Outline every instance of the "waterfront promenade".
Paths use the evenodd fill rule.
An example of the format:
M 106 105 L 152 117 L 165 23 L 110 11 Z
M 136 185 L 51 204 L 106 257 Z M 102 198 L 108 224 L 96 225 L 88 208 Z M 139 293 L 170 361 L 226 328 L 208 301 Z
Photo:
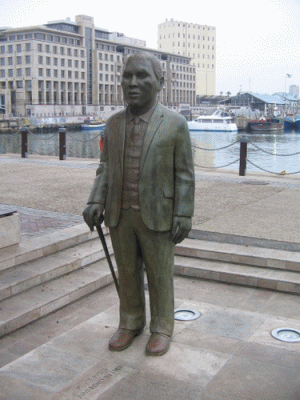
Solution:
M 170 352 L 158 359 L 146 358 L 144 348 L 149 334 L 147 329 L 126 352 L 114 354 L 107 351 L 107 342 L 117 326 L 118 298 L 112 285 L 0 339 L 0 365 L 7 369 L 0 379 L 0 400 L 97 399 L 143 399 L 258 400 L 300 400 L 300 343 L 285 343 L 274 339 L 270 334 L 271 327 L 291 326 L 300 330 L 300 296 L 202 280 L 175 277 L 175 304 L 177 308 L 187 307 L 199 310 L 202 314 L 200 319 L 191 323 L 177 322 Z M 286 242 L 300 246 L 300 176 L 275 176 L 249 172 L 246 177 L 239 177 L 238 172 L 196 169 L 196 207 L 193 227 L 203 231 L 275 241 L 279 245 Z M 69 159 L 62 161 L 52 157 L 31 157 L 22 160 L 19 155 L 0 155 L 0 206 L 13 206 L 20 212 L 22 226 L 22 242 L 83 222 L 81 215 L 93 181 L 98 163 L 95 159 Z M 67 389 L 62 381 L 76 369 L 85 368 L 88 363 L 95 366 Z M 53 397 L 45 382 L 50 370 L 53 387 L 62 391 Z M 12 382 L 25 365 L 28 372 L 13 390 Z M 50 352 L 55 354 L 57 372 L 48 362 Z M 41 370 L 37 371 L 32 364 L 34 360 L 41 360 Z M 67 364 L 66 357 L 73 354 L 72 364 Z M 63 363 L 67 369 L 60 369 Z

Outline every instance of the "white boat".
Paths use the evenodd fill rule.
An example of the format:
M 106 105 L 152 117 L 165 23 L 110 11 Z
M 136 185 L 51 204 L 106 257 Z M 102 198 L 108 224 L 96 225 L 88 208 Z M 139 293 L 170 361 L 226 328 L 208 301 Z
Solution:
M 216 131 L 237 132 L 238 130 L 237 125 L 233 121 L 232 117 L 223 111 L 217 110 L 211 115 L 202 115 L 198 117 L 194 120 L 188 122 L 188 126 L 190 131 Z
M 105 123 L 101 124 L 85 124 L 81 125 L 81 129 L 84 130 L 104 130 L 105 124 Z

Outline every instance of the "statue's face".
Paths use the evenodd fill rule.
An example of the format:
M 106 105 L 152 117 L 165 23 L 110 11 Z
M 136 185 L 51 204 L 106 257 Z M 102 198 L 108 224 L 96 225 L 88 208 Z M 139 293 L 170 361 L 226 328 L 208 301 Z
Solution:
M 163 80 L 158 79 L 155 74 L 151 63 L 149 60 L 143 57 L 132 57 L 127 62 L 124 71 L 122 81 L 122 86 L 125 99 L 133 113 L 141 115 L 149 110 L 155 104 L 158 91 L 162 88 Z

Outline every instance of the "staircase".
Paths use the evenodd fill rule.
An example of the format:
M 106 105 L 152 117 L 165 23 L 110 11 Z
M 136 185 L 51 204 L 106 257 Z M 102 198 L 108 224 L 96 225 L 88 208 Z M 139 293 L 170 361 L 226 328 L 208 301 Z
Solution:
M 8 247 L 1 251 L 0 262 L 0 337 L 13 331 L 77 300 L 113 282 L 113 281 L 97 232 L 90 233 L 85 224 L 82 224 L 31 240 L 24 241 L 19 245 Z M 300 295 L 300 253 L 298 248 L 286 243 L 271 243 L 248 238 L 233 240 L 225 235 L 214 236 L 210 235 L 202 237 L 204 232 L 193 230 L 189 238 L 176 247 L 175 266 L 175 274 L 183 276 L 275 290 Z M 112 252 L 109 236 L 107 236 L 109 251 Z M 108 232 L 105 227 L 104 232 L 106 236 Z
M 74 227 L 59 231 L 54 234 L 45 235 L 39 238 L 22 242 L 18 245 L 2 249 L 0 259 L 0 337 L 17 329 L 75 301 L 88 294 L 111 283 L 113 280 L 97 233 L 88 231 L 86 225 L 82 224 Z M 111 251 L 111 244 L 108 236 L 107 242 L 110 253 Z M 108 230 L 104 228 L 103 233 L 107 234 Z
M 195 238 L 186 239 L 181 245 L 176 247 L 175 268 L 175 274 L 185 276 L 202 279 L 206 279 L 228 283 L 267 289 L 295 294 L 300 294 L 300 251 L 298 244 L 239 237 L 234 237 L 230 235 L 212 234 L 207 233 L 206 238 L 201 231 L 193 230 L 190 236 Z

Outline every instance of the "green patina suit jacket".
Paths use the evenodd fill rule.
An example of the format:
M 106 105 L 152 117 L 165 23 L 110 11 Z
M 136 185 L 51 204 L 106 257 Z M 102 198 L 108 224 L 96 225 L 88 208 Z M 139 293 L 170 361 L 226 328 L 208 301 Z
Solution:
M 149 229 L 157 231 L 170 231 L 172 227 L 173 216 L 186 217 L 192 217 L 194 208 L 194 169 L 189 131 L 185 118 L 158 103 L 149 122 L 147 130 L 145 135 L 140 163 L 139 186 L 139 192 L 141 215 L 145 224 Z M 122 201 L 123 169 L 125 138 L 126 112 L 125 109 L 109 118 L 106 124 L 103 151 L 101 155 L 100 163 L 88 202 L 89 204 L 98 203 L 105 205 L 105 225 L 109 227 L 117 226 L 120 214 Z

